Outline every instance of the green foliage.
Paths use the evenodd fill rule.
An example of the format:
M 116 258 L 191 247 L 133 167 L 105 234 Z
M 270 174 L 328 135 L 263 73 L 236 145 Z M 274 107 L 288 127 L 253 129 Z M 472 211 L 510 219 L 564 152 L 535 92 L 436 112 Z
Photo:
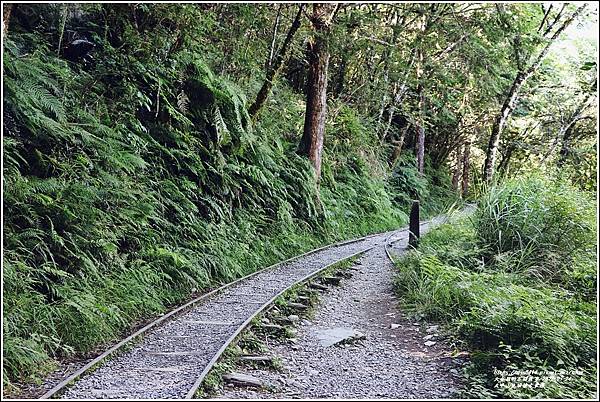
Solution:
M 399 262 L 396 287 L 407 307 L 418 313 L 448 324 L 452 333 L 472 350 L 471 362 L 466 371 L 467 384 L 465 397 L 554 398 L 590 398 L 596 393 L 595 372 L 597 347 L 596 264 L 593 244 L 595 232 L 590 220 L 593 208 L 584 195 L 566 184 L 535 177 L 511 182 L 491 189 L 481 202 L 473 218 L 461 218 L 437 228 L 422 238 L 419 249 L 411 252 Z M 560 381 L 552 380 L 545 387 L 532 389 L 498 386 L 496 370 L 537 370 L 556 371 L 563 369 L 579 372 Z M 553 249 L 553 241 L 559 241 L 564 250 Z M 575 235 L 558 239 L 559 232 Z M 559 254 L 550 259 L 546 253 Z M 533 266 L 546 268 L 533 271 Z
M 586 194 L 578 191 L 564 181 L 547 179 L 541 176 L 531 176 L 527 178 L 513 180 L 504 185 L 492 187 L 488 193 L 480 200 L 475 218 L 479 241 L 487 247 L 486 260 L 495 259 L 492 264 L 501 269 L 519 272 L 525 272 L 542 280 L 568 281 L 565 271 L 571 267 L 574 259 L 594 251 L 596 240 L 595 224 L 596 220 L 593 203 Z
M 99 35 L 97 61 L 92 67 L 63 61 L 42 35 L 13 32 L 5 42 L 4 65 L 5 70 L 4 227 L 3 284 L 5 381 L 40 375 L 51 367 L 52 361 L 96 349 L 122 336 L 137 322 L 159 314 L 202 291 L 326 243 L 397 227 L 406 222 L 405 214 L 392 204 L 380 165 L 367 143 L 354 142 L 345 148 L 352 157 L 352 165 L 337 163 L 348 156 L 334 146 L 324 152 L 336 167 L 318 192 L 313 172 L 307 160 L 295 154 L 297 126 L 280 118 L 251 127 L 243 94 L 236 85 L 216 74 L 193 52 L 185 50 L 170 52 L 169 28 L 157 27 L 165 42 L 154 40 L 151 31 L 132 27 L 129 17 L 118 16 L 123 9 L 114 8 L 105 16 L 125 23 L 105 38 Z M 143 7 L 137 11 L 148 18 L 143 22 L 152 25 L 150 15 L 165 20 L 174 16 L 169 8 L 152 9 Z M 286 97 L 299 97 L 284 90 L 276 93 L 275 102 L 286 103 Z M 281 107 L 281 115 L 298 114 L 298 107 Z
M 434 216 L 447 210 L 454 204 L 460 201 L 457 194 L 451 188 L 450 178 L 444 168 L 434 168 L 427 157 L 425 169 L 427 173 L 426 175 L 419 174 L 416 164 L 415 158 L 409 154 L 403 154 L 399 161 L 394 167 L 389 180 L 389 184 L 393 190 L 394 200 L 397 205 L 401 205 L 404 210 L 409 210 L 413 200 L 416 199 L 420 200 L 421 210 L 421 215 L 424 217 Z

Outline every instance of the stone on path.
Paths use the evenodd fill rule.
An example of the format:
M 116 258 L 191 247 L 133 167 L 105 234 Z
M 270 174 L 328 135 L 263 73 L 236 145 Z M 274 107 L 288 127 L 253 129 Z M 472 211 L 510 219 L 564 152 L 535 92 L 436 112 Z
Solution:
M 309 286 L 309 287 L 317 290 L 321 290 L 323 291 L 328 289 L 328 287 L 323 285 L 321 285 L 317 283 L 311 283 Z
M 435 345 L 438 342 L 432 341 L 426 341 L 425 343 L 424 341 L 424 345 L 428 347 Z
M 286 304 L 292 308 L 300 310 L 305 310 L 309 307 L 301 303 L 294 302 L 290 302 Z
M 340 284 L 342 278 L 337 276 L 327 276 L 329 277 L 324 277 L 321 279 L 323 283 L 332 285 L 336 285 L 336 286 Z
M 259 388 L 263 386 L 263 384 L 261 380 L 255 377 L 248 375 L 240 373 L 234 373 L 236 372 L 223 375 L 223 380 L 227 382 L 238 386 L 251 387 L 257 387 Z
M 338 328 L 316 330 L 316 335 L 321 345 L 327 347 L 336 345 L 340 344 L 349 343 L 359 340 L 366 339 L 366 336 L 360 332 L 351 328 L 338 327 Z

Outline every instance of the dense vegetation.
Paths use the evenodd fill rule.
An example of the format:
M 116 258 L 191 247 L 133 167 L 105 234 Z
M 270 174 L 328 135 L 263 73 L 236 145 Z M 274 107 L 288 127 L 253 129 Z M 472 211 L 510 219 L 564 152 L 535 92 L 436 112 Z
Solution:
M 436 229 L 424 237 L 419 247 L 399 262 L 398 289 L 404 303 L 416 313 L 446 323 L 450 332 L 472 350 L 471 363 L 467 370 L 468 377 L 467 396 L 476 397 L 559 398 L 592 398 L 597 391 L 596 374 L 597 338 L 596 304 L 597 282 L 596 247 L 597 242 L 595 205 L 588 195 L 559 180 L 554 181 L 535 176 L 527 179 L 515 179 L 493 188 L 479 201 L 477 210 L 472 217 L 461 217 Z M 563 370 L 573 373 L 560 380 L 548 381 L 545 386 L 531 389 L 510 386 L 503 388 L 496 382 L 500 376 L 494 370 L 534 370 L 558 373 Z M 544 374 L 533 377 L 545 380 Z
M 62 358 L 91 351 L 119 338 L 132 326 L 215 286 L 321 244 L 403 226 L 411 199 L 420 198 L 426 216 L 436 214 L 460 199 L 479 197 L 490 178 L 483 168 L 487 156 L 498 154 L 493 181 L 500 181 L 535 170 L 596 195 L 596 87 L 595 42 L 589 38 L 565 39 L 566 34 L 579 23 L 588 26 L 595 13 L 575 5 L 495 4 L 364 4 L 360 5 L 234 4 L 12 4 L 3 9 L 3 216 L 3 319 L 4 385 L 42 375 Z M 462 223 L 462 246 L 448 245 L 439 266 L 453 266 L 453 249 L 469 275 L 484 275 L 469 265 L 476 256 L 492 266 L 509 267 L 518 262 L 511 274 L 548 284 L 549 298 L 564 299 L 551 288 L 578 295 L 577 309 L 592 308 L 591 254 L 573 251 L 589 247 L 590 233 L 579 228 L 588 218 L 580 208 L 569 239 L 555 236 L 563 208 L 571 208 L 576 193 L 566 183 L 556 195 L 541 179 L 524 187 L 495 187 L 479 211 L 482 234 Z M 493 214 L 515 207 L 506 194 L 541 197 L 550 207 L 512 211 L 510 225 L 504 228 Z M 456 317 L 454 309 L 431 304 L 431 309 Z M 549 226 L 540 239 L 535 227 Z M 585 321 L 588 309 L 573 318 Z M 498 129 L 497 116 L 506 116 Z

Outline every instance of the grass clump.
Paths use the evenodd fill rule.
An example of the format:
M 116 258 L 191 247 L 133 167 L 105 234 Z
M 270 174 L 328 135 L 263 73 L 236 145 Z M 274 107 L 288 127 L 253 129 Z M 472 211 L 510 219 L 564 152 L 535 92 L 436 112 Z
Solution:
M 465 396 L 475 397 L 546 398 L 590 398 L 596 393 L 597 309 L 595 296 L 596 276 L 593 219 L 593 205 L 586 196 L 564 183 L 533 176 L 529 179 L 519 179 L 493 189 L 481 200 L 474 215 L 441 226 L 423 237 L 418 249 L 411 252 L 398 263 L 397 289 L 407 306 L 418 313 L 447 324 L 456 337 L 473 351 L 470 364 L 466 370 L 468 384 L 465 389 Z M 537 378 L 545 381 L 544 386 L 502 386 L 499 379 L 502 373 L 518 373 L 518 370 L 537 370 Z

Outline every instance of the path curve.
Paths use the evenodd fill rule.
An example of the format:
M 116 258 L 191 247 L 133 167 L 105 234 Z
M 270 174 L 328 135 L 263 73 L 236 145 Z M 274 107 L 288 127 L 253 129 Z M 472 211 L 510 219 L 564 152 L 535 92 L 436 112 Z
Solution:
M 452 356 L 453 347 L 445 341 L 437 326 L 413 319 L 403 314 L 394 290 L 394 279 L 397 271 L 389 255 L 390 251 L 395 257 L 407 251 L 408 236 L 405 232 L 382 245 L 378 245 L 365 253 L 349 268 L 352 275 L 343 279 L 340 285 L 322 294 L 311 318 L 301 320 L 296 326 L 296 334 L 293 340 L 285 339 L 270 340 L 267 354 L 277 357 L 280 369 L 274 370 L 264 366 L 241 363 L 235 368 L 236 372 L 252 376 L 264 384 L 264 388 L 243 388 L 228 384 L 213 396 L 218 399 L 284 399 L 295 398 L 378 399 L 382 398 L 403 399 L 409 398 L 434 399 L 455 397 L 461 388 L 459 372 L 462 362 Z M 323 341 L 324 335 L 333 333 L 347 334 L 356 331 L 364 334 L 365 338 L 359 342 L 335 346 Z M 445 221 L 444 216 L 433 221 L 432 227 Z M 423 234 L 429 227 L 422 228 Z
M 250 275 L 190 303 L 149 325 L 142 339 L 138 343 L 131 342 L 137 333 L 129 337 L 102 355 L 101 363 L 88 365 L 46 393 L 41 398 L 59 397 L 66 399 L 119 399 L 123 398 L 166 399 L 191 398 L 208 372 L 225 349 L 256 315 L 287 289 L 296 284 L 305 281 L 335 263 L 406 236 L 408 230 L 404 228 L 397 231 L 387 232 L 318 249 Z M 110 352 L 127 347 L 131 349 L 109 357 Z M 99 367 L 92 372 L 94 366 Z
M 364 252 L 387 241 L 397 230 L 337 244 L 316 250 L 274 266 L 219 289 L 201 300 L 190 303 L 162 318 L 160 322 L 151 324 L 140 341 L 131 346 L 136 333 L 103 354 L 101 363 L 88 365 L 43 395 L 43 399 L 57 397 L 68 399 L 137 398 L 158 399 L 191 398 L 204 377 L 226 347 L 254 316 L 288 288 L 311 277 L 334 263 Z M 111 358 L 109 354 L 128 347 L 132 348 Z M 93 366 L 99 367 L 92 372 Z

